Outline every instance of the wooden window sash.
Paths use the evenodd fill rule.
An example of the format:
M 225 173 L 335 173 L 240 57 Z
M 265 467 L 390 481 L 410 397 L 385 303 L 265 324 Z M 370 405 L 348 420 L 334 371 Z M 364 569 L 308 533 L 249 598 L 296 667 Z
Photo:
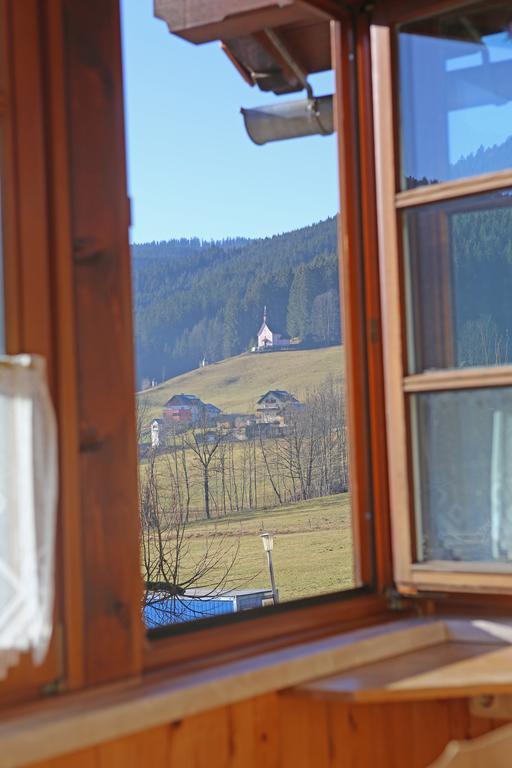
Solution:
M 497 571 L 492 565 L 484 571 L 478 570 L 479 563 L 466 562 L 467 569 L 456 571 L 448 567 L 448 563 L 434 561 L 434 567 L 418 568 L 419 564 L 412 564 L 408 578 L 396 583 L 398 590 L 405 594 L 416 594 L 422 592 L 433 592 L 474 593 L 480 595 L 504 595 L 510 597 L 512 590 L 512 571 L 506 572 Z
M 41 68 L 41 42 L 38 26 L 38 3 L 34 0 L 19 3 L 14 0 L 0 0 L 0 71 L 1 107 L 0 124 L 1 136 L 0 159 L 1 163 L 2 235 L 6 348 L 9 355 L 21 352 L 39 353 L 47 359 L 50 388 L 54 399 L 56 395 L 55 352 L 52 318 L 52 296 L 47 204 L 47 171 L 45 153 L 44 107 Z M 5 680 L 0 681 L 2 707 L 37 696 L 53 688 L 63 673 L 61 591 L 59 586 L 61 573 L 57 546 L 57 581 L 55 595 L 54 632 L 46 658 L 41 665 L 35 666 L 29 653 L 22 654 L 19 663 L 10 669 Z
M 395 196 L 395 204 L 397 209 L 402 209 L 442 202 L 452 199 L 472 196 L 495 191 L 512 186 L 512 169 L 498 172 L 492 172 L 462 179 L 421 186 L 414 189 L 398 192 Z
M 364 327 L 364 299 L 362 273 L 362 247 L 358 206 L 361 190 L 361 175 L 356 159 L 359 153 L 357 122 L 357 105 L 354 32 L 351 24 L 333 25 L 331 40 L 331 53 L 335 75 L 335 122 L 338 141 L 338 163 L 340 190 L 340 208 L 338 234 L 340 293 L 344 342 L 349 464 L 353 537 L 353 552 L 356 564 L 355 579 L 366 585 L 373 580 L 372 534 L 370 522 L 363 512 L 370 513 L 372 501 L 369 495 L 369 470 L 367 444 L 365 438 L 368 432 L 365 416 L 367 408 L 364 336 L 359 330 Z
M 373 109 L 373 77 L 370 41 L 370 12 L 357 14 L 355 18 L 353 51 L 348 51 L 349 59 L 352 52 L 355 61 L 358 104 L 356 113 L 359 140 L 360 216 L 361 265 L 364 299 L 364 316 L 355 320 L 365 322 L 366 355 L 365 360 L 366 378 L 365 383 L 368 388 L 368 421 L 366 426 L 370 449 L 370 464 L 366 468 L 367 474 L 363 479 L 372 496 L 373 530 L 374 583 L 378 593 L 391 588 L 393 582 L 386 431 L 385 413 L 384 368 L 382 338 L 382 313 L 378 259 L 378 234 Z M 332 48 L 336 59 L 332 65 L 336 73 L 339 69 L 343 51 L 339 37 L 344 25 L 332 25 Z M 340 165 L 339 181 L 342 186 L 342 197 L 346 200 L 351 197 L 350 179 L 344 174 Z M 343 132 L 338 130 L 339 154 L 342 148 L 352 156 L 352 147 L 345 145 Z M 350 258 L 351 243 L 345 239 L 346 258 Z M 362 428 L 364 424 L 354 424 L 356 431 Z M 345 208 L 342 198 L 341 207 Z
M 382 299 L 384 308 L 384 349 L 386 364 L 387 429 L 389 461 L 394 574 L 397 588 L 405 594 L 442 591 L 512 595 L 512 567 L 505 563 L 430 561 L 419 563 L 414 562 L 415 523 L 412 499 L 411 462 L 412 453 L 407 397 L 414 393 L 512 386 L 512 365 L 428 371 L 411 375 L 405 374 L 406 342 L 402 265 L 399 256 L 401 250 L 399 220 L 401 213 L 408 208 L 462 198 L 467 211 L 468 197 L 509 187 L 512 183 L 512 171 L 505 171 L 431 185 L 397 193 L 398 171 L 395 159 L 398 155 L 398 119 L 396 114 L 393 84 L 393 25 L 398 21 L 409 21 L 420 17 L 422 9 L 406 10 L 402 5 L 403 15 L 390 13 L 375 16 L 381 23 L 372 25 L 371 33 L 375 86 L 374 94 L 377 170 L 377 196 L 379 216 L 379 243 Z M 473 3 L 424 3 L 425 16 L 444 10 L 462 8 Z
M 199 669 L 237 658 L 242 658 L 288 645 L 296 644 L 315 637 L 324 636 L 333 632 L 362 626 L 391 619 L 387 597 L 360 588 L 330 595 L 323 595 L 315 601 L 301 601 L 305 607 L 298 608 L 290 603 L 273 610 L 255 609 L 245 616 L 226 617 L 221 621 L 207 620 L 180 627 L 175 634 L 158 637 L 153 634 L 147 636 L 143 656 L 144 668 L 147 673 L 164 667 L 179 672 L 189 669 Z
M 512 386 L 512 365 L 481 367 L 430 371 L 403 377 L 403 391 L 408 394 L 412 393 L 481 388 L 491 388 Z
M 399 308 L 403 304 L 402 285 L 398 257 L 398 234 L 395 205 L 396 169 L 394 158 L 395 146 L 393 113 L 390 30 L 388 26 L 371 25 L 371 39 L 373 75 L 373 103 L 375 128 L 376 181 L 383 340 L 385 389 L 387 405 L 386 417 L 391 515 L 391 525 L 394 579 L 398 585 L 409 580 L 412 560 L 411 522 L 409 516 L 409 486 L 405 403 L 402 390 L 405 335 Z

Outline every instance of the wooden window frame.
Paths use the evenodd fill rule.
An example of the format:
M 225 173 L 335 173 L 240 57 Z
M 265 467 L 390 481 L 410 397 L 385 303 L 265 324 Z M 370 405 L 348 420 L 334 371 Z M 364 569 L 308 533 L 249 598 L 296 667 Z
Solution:
M 474 5 L 476 0 L 443 3 L 426 0 L 415 5 L 413 10 L 409 4 L 397 0 L 377 9 L 371 31 L 374 84 L 374 97 L 381 290 L 383 303 L 385 371 L 387 406 L 387 426 L 394 571 L 397 587 L 404 594 L 451 592 L 512 595 L 512 565 L 497 563 L 435 561 L 414 563 L 414 517 L 411 475 L 412 471 L 411 438 L 408 425 L 407 400 L 412 393 L 460 390 L 474 388 L 512 386 L 512 366 L 443 370 L 407 375 L 406 364 L 405 287 L 400 255 L 402 250 L 400 219 L 402 213 L 417 206 L 476 195 L 512 186 L 512 170 L 496 172 L 399 192 L 399 168 L 396 160 L 399 156 L 397 61 L 394 36 L 397 24 Z
M 328 633 L 341 626 L 357 626 L 389 617 L 388 593 L 393 584 L 388 499 L 383 367 L 380 333 L 380 306 L 375 189 L 375 172 L 372 124 L 371 61 L 368 40 L 369 14 L 354 14 L 350 24 L 331 21 L 331 50 L 336 82 L 335 117 L 337 130 L 341 208 L 339 226 L 339 256 L 344 329 L 350 469 L 354 540 L 357 566 L 355 577 L 362 587 L 280 605 L 269 609 L 253 610 L 250 615 L 207 620 L 149 634 L 144 644 L 144 665 L 147 670 L 190 663 L 210 663 L 213 655 L 246 655 L 259 648 L 299 642 L 313 635 Z
M 60 337 L 55 327 L 52 306 L 60 303 L 53 290 L 50 252 L 51 238 L 48 210 L 49 179 L 46 158 L 46 141 L 44 91 L 40 64 L 43 55 L 37 23 L 37 9 L 33 0 L 17 3 L 0 0 L 0 102 L 1 146 L 2 256 L 4 296 L 5 347 L 8 354 L 27 352 L 41 354 L 46 358 L 49 384 L 54 400 L 60 399 L 56 352 Z M 62 628 L 64 591 L 60 586 L 60 561 L 57 567 L 56 602 L 54 617 L 55 629 L 44 664 L 34 665 L 30 654 L 22 654 L 19 663 L 10 670 L 6 680 L 2 682 L 2 705 L 9 705 L 38 695 L 52 686 L 62 675 Z M 65 447 L 65 428 L 61 433 L 61 447 Z M 58 539 L 57 550 L 62 553 L 62 539 Z M 60 456 L 65 467 L 67 458 Z M 59 523 L 63 519 L 59 509 Z M 66 485 L 61 482 L 61 493 Z
M 27 656 L 2 684 L 2 704 L 134 678 L 161 668 L 183 670 L 258 652 L 394 617 L 387 597 L 393 583 L 391 560 L 375 186 L 370 49 L 368 43 L 369 14 L 354 13 L 350 24 L 332 23 L 332 46 L 337 85 L 336 111 L 342 208 L 340 259 L 342 263 L 351 479 L 355 525 L 354 545 L 359 555 L 358 589 L 287 604 L 222 621 L 210 620 L 180 628 L 169 637 L 146 636 L 142 622 L 134 385 L 131 272 L 128 238 L 129 207 L 126 192 L 119 0 L 0 0 L 9 20 L 4 27 L 4 50 L 16 98 L 0 98 L 0 112 L 9 112 L 5 174 L 4 233 L 8 352 L 39 352 L 48 358 L 51 389 L 59 423 L 60 477 L 58 581 L 55 635 L 47 664 L 35 669 Z

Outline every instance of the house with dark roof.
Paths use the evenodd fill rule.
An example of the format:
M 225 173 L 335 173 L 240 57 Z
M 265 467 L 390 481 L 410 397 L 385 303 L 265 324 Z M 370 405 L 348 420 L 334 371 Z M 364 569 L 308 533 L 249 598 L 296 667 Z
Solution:
M 286 413 L 293 409 L 297 409 L 303 407 L 299 400 L 292 394 L 284 390 L 270 390 L 261 396 L 257 402 L 256 412 L 259 419 L 264 422 L 283 421 Z
M 172 396 L 166 403 L 163 409 L 163 419 L 167 422 L 171 422 L 189 424 L 194 424 L 205 418 L 208 420 L 213 420 L 221 413 L 221 409 L 210 403 L 206 404 L 201 399 L 194 395 L 190 394 L 181 393 Z

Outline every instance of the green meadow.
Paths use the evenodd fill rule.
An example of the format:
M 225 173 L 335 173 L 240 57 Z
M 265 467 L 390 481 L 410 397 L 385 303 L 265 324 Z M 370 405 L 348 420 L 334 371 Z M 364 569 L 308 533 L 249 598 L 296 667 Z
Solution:
M 353 587 L 353 566 L 350 494 L 340 494 L 277 507 L 266 511 L 258 511 L 207 521 L 191 522 L 187 528 L 187 561 L 192 569 L 208 547 L 216 544 L 226 552 L 224 562 L 219 564 L 219 569 L 232 565 L 228 588 L 270 588 L 266 557 L 260 537 L 261 532 L 271 532 L 274 537 L 273 558 L 277 585 L 281 601 L 296 599 Z M 215 575 L 209 574 L 210 581 L 215 581 Z

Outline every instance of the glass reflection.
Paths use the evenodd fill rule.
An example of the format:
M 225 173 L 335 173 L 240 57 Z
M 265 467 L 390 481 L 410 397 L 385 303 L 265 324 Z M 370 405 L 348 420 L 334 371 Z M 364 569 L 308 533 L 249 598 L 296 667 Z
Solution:
M 416 373 L 433 369 L 512 364 L 512 195 L 510 189 L 492 193 L 412 208 L 404 212 L 404 252 L 408 323 L 408 373 Z
M 499 171 L 512 167 L 512 9 L 509 3 L 491 3 L 485 2 L 468 10 L 419 21 L 403 26 L 399 34 L 399 62 L 402 151 L 402 185 L 403 189 L 495 171 Z

